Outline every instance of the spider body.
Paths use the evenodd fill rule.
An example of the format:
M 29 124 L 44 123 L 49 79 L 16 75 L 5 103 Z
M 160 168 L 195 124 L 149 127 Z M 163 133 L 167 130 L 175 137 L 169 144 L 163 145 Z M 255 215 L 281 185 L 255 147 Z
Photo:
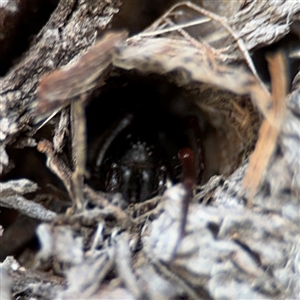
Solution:
M 129 114 L 118 119 L 99 139 L 99 143 L 98 148 L 95 154 L 93 166 L 93 174 L 97 181 L 99 188 L 109 193 L 121 193 L 124 199 L 129 203 L 135 203 L 143 201 L 163 192 L 165 188 L 166 182 L 171 166 L 169 159 L 168 149 L 166 149 L 162 140 L 165 139 L 163 132 L 154 131 L 145 129 L 144 124 L 139 117 Z M 175 155 L 172 163 L 174 166 L 179 164 Z
M 130 145 L 130 147 L 118 161 L 111 164 L 111 166 L 106 178 L 105 186 L 107 191 L 112 193 L 117 192 L 121 192 L 125 200 L 130 203 L 134 203 L 143 201 L 156 194 L 161 194 L 165 187 L 166 179 L 167 176 L 166 167 L 157 163 L 153 157 L 153 152 L 147 147 L 145 143 L 138 142 Z
M 94 135 L 91 142 L 93 150 L 89 160 L 89 169 L 91 174 L 90 183 L 95 189 L 111 193 L 121 193 L 126 203 L 138 203 L 162 194 L 166 187 L 168 181 L 175 183 L 184 181 L 186 172 L 191 173 L 187 168 L 194 168 L 194 183 L 200 183 L 204 167 L 201 140 L 201 119 L 194 105 L 185 99 L 177 96 L 170 97 L 161 92 L 162 88 L 158 87 L 158 93 L 153 87 L 143 86 L 141 94 L 146 95 L 142 100 L 135 96 L 139 91 L 132 92 L 129 83 L 125 88 L 121 88 L 121 93 L 117 95 L 109 95 L 110 99 L 103 102 L 108 103 L 104 108 L 98 109 L 102 115 L 96 115 L 97 126 L 93 125 Z M 180 150 L 189 148 L 194 158 L 189 167 L 185 164 L 180 156 Z M 96 128 L 105 128 L 99 132 Z M 92 107 L 93 112 L 98 111 Z M 133 86 L 137 89 L 137 85 Z

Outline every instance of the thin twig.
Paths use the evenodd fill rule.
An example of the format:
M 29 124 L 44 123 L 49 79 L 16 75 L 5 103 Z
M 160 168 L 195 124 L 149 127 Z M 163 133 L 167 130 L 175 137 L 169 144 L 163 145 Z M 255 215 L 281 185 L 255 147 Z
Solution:
M 154 31 L 148 32 L 143 32 L 135 36 L 136 37 L 146 37 L 158 35 L 165 33 L 166 33 L 179 30 L 180 29 L 181 29 L 198 25 L 205 23 L 211 20 L 210 18 L 200 18 L 202 19 L 197 19 L 186 23 L 177 25 L 173 25 L 173 26 L 168 28 Z
M 32 218 L 44 221 L 50 221 L 54 219 L 57 215 L 56 213 L 45 208 L 45 207 L 38 203 L 28 200 L 22 196 L 16 194 L 16 195 L 5 197 L 1 197 L 0 200 L 0 206 L 2 206 L 8 208 L 17 210 L 19 212 Z
M 148 36 L 155 35 L 188 27 L 196 25 L 201 24 L 198 19 L 187 23 L 178 25 L 173 27 L 161 30 L 149 32 L 151 29 L 156 28 L 161 21 L 166 19 L 172 11 L 181 6 L 185 6 L 194 10 L 207 17 L 204 21 L 213 20 L 221 24 L 230 34 L 233 37 L 244 56 L 245 59 L 251 71 L 259 84 L 263 90 L 267 93 L 269 93 L 266 87 L 260 78 L 253 63 L 249 53 L 245 44 L 235 31 L 229 26 L 226 18 L 220 16 L 197 5 L 187 1 L 185 2 L 181 2 L 174 5 L 160 18 L 155 22 L 151 26 L 145 30 L 145 33 L 137 36 Z

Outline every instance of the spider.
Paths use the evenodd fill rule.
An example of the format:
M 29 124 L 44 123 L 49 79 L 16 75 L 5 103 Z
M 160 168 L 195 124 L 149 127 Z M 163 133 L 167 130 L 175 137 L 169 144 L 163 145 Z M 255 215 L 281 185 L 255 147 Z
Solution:
M 128 204 L 142 202 L 164 192 L 168 182 L 177 183 L 188 179 L 192 179 L 193 185 L 200 182 L 204 168 L 201 135 L 203 124 L 202 116 L 194 105 L 182 95 L 179 88 L 156 76 L 130 78 L 124 82 L 119 78 L 112 78 L 110 83 L 106 84 L 106 91 L 87 108 L 89 150 L 88 161 L 88 169 L 90 174 L 89 183 L 93 188 L 110 193 L 121 193 L 124 199 Z M 121 81 L 116 86 L 116 82 Z

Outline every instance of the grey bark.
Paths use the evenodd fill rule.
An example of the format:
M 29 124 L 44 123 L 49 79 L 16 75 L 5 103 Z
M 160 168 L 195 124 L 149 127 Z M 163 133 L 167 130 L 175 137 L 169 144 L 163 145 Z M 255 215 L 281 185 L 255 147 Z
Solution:
M 141 234 L 143 249 L 136 255 L 131 254 L 138 248 L 137 231 L 132 230 L 136 224 L 130 221 L 130 212 L 120 212 L 114 205 L 108 204 L 97 194 L 84 192 L 101 207 L 70 216 L 55 217 L 55 213 L 39 206 L 35 202 L 25 199 L 23 195 L 36 189 L 35 184 L 25 179 L 1 184 L 1 205 L 12 207 L 35 219 L 54 220 L 52 224 L 42 224 L 37 231 L 42 247 L 38 257 L 41 265 L 48 260 L 52 262 L 51 268 L 67 279 L 68 284 L 59 276 L 49 276 L 22 268 L 10 257 L 1 265 L 2 287 L 1 293 L 6 297 L 29 295 L 45 299 L 98 298 L 160 299 L 186 295 L 193 299 L 300 299 L 300 260 L 300 130 L 300 83 L 298 74 L 294 80 L 292 90 L 285 101 L 288 109 L 277 143 L 278 150 L 273 156 L 266 172 L 262 188 L 253 200 L 253 208 L 248 208 L 245 204 L 246 195 L 241 185 L 247 166 L 247 159 L 228 177 L 214 177 L 200 189 L 189 208 L 187 234 L 177 246 L 182 196 L 185 192 L 181 185 L 170 188 L 163 197 L 154 221 L 147 222 Z M 21 133 L 33 134 L 28 128 L 33 118 L 32 107 L 36 100 L 36 88 L 42 75 L 64 65 L 77 58 L 94 43 L 99 35 L 108 29 L 113 17 L 118 11 L 119 1 L 88 1 L 62 0 L 48 22 L 36 37 L 27 51 L 0 82 L 0 174 L 9 166 L 9 158 L 6 152 L 6 146 L 17 145 Z M 286 35 L 300 20 L 300 4 L 296 1 L 275 1 L 253 1 L 229 18 L 229 23 L 243 40 L 248 50 L 264 45 L 269 45 Z M 240 61 L 243 57 L 237 46 L 232 46 L 228 52 L 233 60 Z M 117 220 L 115 226 L 106 225 L 105 218 L 112 214 Z M 104 280 L 111 269 L 115 271 L 117 279 L 110 282 Z M 83 245 L 92 241 L 86 237 L 93 236 L 94 245 L 89 253 Z M 98 236 L 94 231 L 98 225 Z M 103 224 L 106 232 L 100 230 Z M 179 250 L 174 257 L 174 249 Z

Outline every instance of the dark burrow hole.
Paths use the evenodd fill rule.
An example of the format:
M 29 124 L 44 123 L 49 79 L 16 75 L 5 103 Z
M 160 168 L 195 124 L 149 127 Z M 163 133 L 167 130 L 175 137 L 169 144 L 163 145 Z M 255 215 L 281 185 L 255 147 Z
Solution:
M 194 104 L 185 100 L 186 96 L 182 94 L 181 90 L 172 84 L 168 84 L 162 77 L 153 75 L 145 77 L 138 76 L 116 77 L 109 78 L 99 98 L 91 103 L 87 109 L 89 155 L 88 160 L 88 167 L 90 175 L 89 183 L 96 189 L 111 193 L 120 192 L 128 202 L 140 202 L 163 192 L 167 179 L 177 184 L 181 179 L 181 167 L 178 155 L 180 149 L 191 148 L 196 158 L 195 165 L 197 169 L 197 179 L 200 184 L 202 176 L 203 154 L 201 133 L 206 131 L 205 117 L 197 110 Z
M 135 72 L 118 72 L 108 78 L 105 85 L 94 92 L 86 109 L 88 137 L 88 160 L 87 164 L 88 174 L 87 181 L 94 189 L 111 193 L 121 193 L 127 202 L 140 202 L 158 195 L 162 194 L 169 182 L 174 184 L 182 181 L 182 166 L 178 155 L 182 149 L 190 149 L 194 154 L 195 159 L 194 164 L 196 171 L 196 181 L 198 185 L 204 184 L 214 175 L 228 175 L 234 171 L 247 156 L 253 148 L 256 138 L 259 121 L 258 114 L 252 106 L 250 99 L 235 96 L 227 92 L 214 90 L 208 87 L 204 88 L 199 93 L 199 86 L 192 85 L 180 87 L 172 81 L 172 74 L 168 77 L 156 75 L 142 75 Z M 241 114 L 238 118 L 234 110 Z M 212 97 L 220 102 L 212 101 Z M 247 114 L 248 122 L 244 121 Z
M 127 202 L 139 202 L 162 193 L 168 182 L 177 183 L 182 181 L 182 166 L 177 154 L 182 149 L 190 148 L 196 156 L 195 164 L 197 171 L 197 185 L 205 184 L 214 174 L 230 175 L 247 157 L 254 147 L 260 122 L 258 114 L 247 97 L 242 97 L 204 85 L 191 83 L 183 86 L 178 86 L 175 73 L 164 76 L 152 74 L 142 75 L 137 72 L 129 72 L 114 70 L 107 78 L 104 86 L 100 87 L 93 92 L 86 107 L 88 141 L 87 150 L 87 183 L 96 190 L 111 193 L 122 193 Z M 15 149 L 13 144 L 8 152 L 15 167 L 1 178 L 2 181 L 23 178 L 28 178 L 38 183 L 39 189 L 35 195 L 24 195 L 32 200 L 34 196 L 44 194 L 53 196 L 46 207 L 57 212 L 63 212 L 70 203 L 66 190 L 62 183 L 46 166 L 46 158 L 34 148 Z M 54 121 L 50 121 L 47 128 L 41 129 L 35 137 L 39 140 L 45 138 L 52 140 Z M 71 141 L 68 140 L 63 152 L 67 165 L 71 166 Z M 8 228 L 18 218 L 12 210 L 11 219 L 7 221 Z M 34 229 L 28 233 L 34 240 Z M 14 253 L 3 253 L 3 258 Z M 125 121 L 125 126 L 119 126 Z M 59 120 L 57 115 L 55 123 Z

